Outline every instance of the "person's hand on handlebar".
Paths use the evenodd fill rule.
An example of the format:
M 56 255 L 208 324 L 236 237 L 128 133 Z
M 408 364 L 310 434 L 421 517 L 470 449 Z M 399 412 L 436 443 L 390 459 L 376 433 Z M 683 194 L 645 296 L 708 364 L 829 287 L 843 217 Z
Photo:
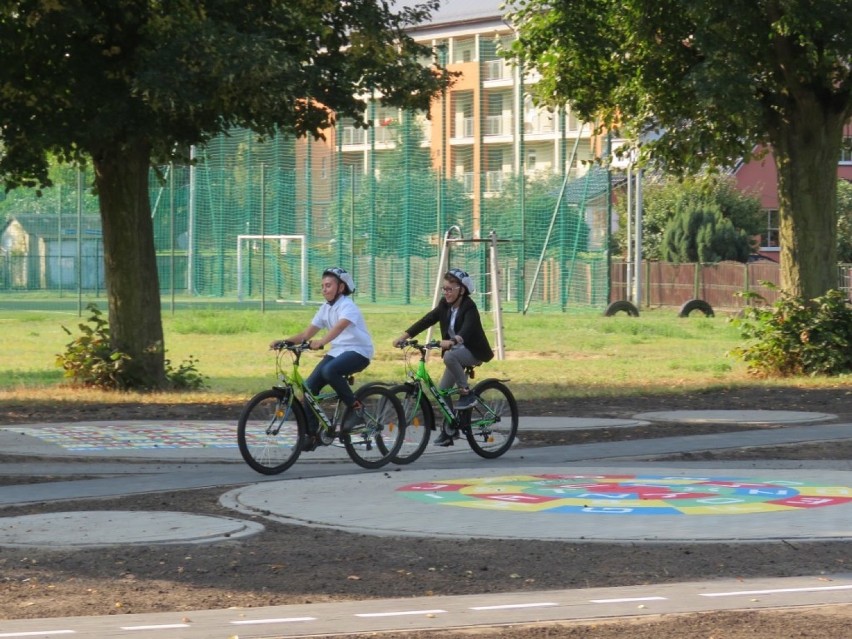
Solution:
M 320 341 L 322 340 L 311 340 L 308 342 L 308 346 L 310 350 L 321 350 L 323 349 L 325 344 Z
M 293 342 L 286 340 L 275 340 L 270 343 L 269 348 L 271 350 L 277 350 L 275 351 L 281 350 L 284 348 L 292 346 Z
M 393 346 L 397 348 L 401 348 L 406 340 L 410 337 L 407 333 L 403 333 L 403 334 L 394 340 L 393 341 Z

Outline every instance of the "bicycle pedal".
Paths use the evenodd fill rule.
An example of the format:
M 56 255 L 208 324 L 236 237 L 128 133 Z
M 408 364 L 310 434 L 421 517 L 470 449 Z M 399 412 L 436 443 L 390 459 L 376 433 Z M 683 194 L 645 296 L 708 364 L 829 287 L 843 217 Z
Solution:
M 318 445 L 318 441 L 316 436 L 307 436 L 302 440 L 301 447 L 302 452 L 310 452 L 315 450 Z

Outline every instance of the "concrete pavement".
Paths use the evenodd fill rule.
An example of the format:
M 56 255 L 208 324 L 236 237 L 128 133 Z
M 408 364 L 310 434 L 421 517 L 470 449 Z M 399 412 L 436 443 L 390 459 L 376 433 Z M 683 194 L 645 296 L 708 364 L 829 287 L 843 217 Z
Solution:
M 277 478 L 256 475 L 242 463 L 234 441 L 234 425 L 224 422 L 120 422 L 62 425 L 43 423 L 0 428 L 0 452 L 49 460 L 0 464 L 0 475 L 68 474 L 70 481 L 0 487 L 0 506 L 27 503 L 207 486 L 231 487 L 221 501 L 234 510 L 234 518 L 205 517 L 181 513 L 105 511 L 76 515 L 67 512 L 0 520 L 0 545 L 30 546 L 200 543 L 244 537 L 263 529 L 240 516 L 248 514 L 295 524 L 336 528 L 371 534 L 638 542 L 687 541 L 752 541 L 776 539 L 852 539 L 852 462 L 778 463 L 729 462 L 710 464 L 661 463 L 652 458 L 680 452 L 852 439 L 852 424 L 834 423 L 834 415 L 775 411 L 678 411 L 641 414 L 627 420 L 522 417 L 519 438 L 525 430 L 585 428 L 630 428 L 653 420 L 686 423 L 747 423 L 779 426 L 738 432 L 557 447 L 514 449 L 498 460 L 481 460 L 462 444 L 449 449 L 433 448 L 413 465 L 366 472 L 353 465 L 342 450 L 329 448 L 303 455 L 295 466 Z

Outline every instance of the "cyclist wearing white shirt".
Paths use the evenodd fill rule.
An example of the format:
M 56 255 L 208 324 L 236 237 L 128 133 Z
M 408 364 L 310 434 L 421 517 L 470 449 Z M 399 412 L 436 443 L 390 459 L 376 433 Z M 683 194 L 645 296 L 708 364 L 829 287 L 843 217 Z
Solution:
M 311 322 L 303 331 L 284 340 L 288 342 L 297 343 L 308 341 L 312 350 L 323 348 L 327 344 L 331 345 L 330 349 L 305 381 L 307 387 L 315 396 L 328 384 L 346 405 L 358 408 L 354 393 L 347 380 L 349 376 L 366 369 L 374 354 L 373 342 L 360 310 L 350 296 L 355 290 L 354 280 L 348 272 L 338 267 L 331 267 L 322 272 L 322 293 L 327 302 L 319 308 Z M 327 332 L 320 339 L 311 339 L 324 328 Z M 349 423 L 345 428 L 350 428 L 355 424 Z

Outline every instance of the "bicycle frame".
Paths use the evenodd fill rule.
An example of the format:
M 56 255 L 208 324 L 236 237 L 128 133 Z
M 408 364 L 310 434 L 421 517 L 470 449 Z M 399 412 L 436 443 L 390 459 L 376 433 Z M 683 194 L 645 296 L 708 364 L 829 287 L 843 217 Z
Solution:
M 279 381 L 275 387 L 294 390 L 289 394 L 288 409 L 293 401 L 300 399 L 304 405 L 306 404 L 318 419 L 318 425 L 321 430 L 334 431 L 334 421 L 339 421 L 341 411 L 341 402 L 338 400 L 334 415 L 330 421 L 326 413 L 320 405 L 320 401 L 337 398 L 336 393 L 332 392 L 321 393 L 314 395 L 307 387 L 299 368 L 302 352 L 308 348 L 304 347 L 297 350 L 282 349 L 278 351 L 276 359 L 277 376 Z M 282 362 L 283 352 L 289 352 L 293 354 L 292 367 L 288 375 Z
M 459 393 L 457 388 L 439 389 L 432 379 L 426 367 L 426 352 L 432 343 L 425 345 L 411 344 L 410 347 L 420 352 L 420 358 L 416 370 L 406 358 L 406 370 L 409 381 L 418 386 L 418 403 L 424 391 L 424 387 L 435 400 L 444 418 L 454 425 L 459 425 L 457 416 L 447 403 L 445 398 Z
M 447 403 L 445 398 L 459 394 L 459 390 L 455 387 L 442 390 L 433 381 L 426 367 L 426 350 L 437 348 L 439 343 L 435 341 L 422 345 L 413 340 L 407 343 L 408 348 L 419 351 L 420 357 L 416 368 L 412 367 L 407 357 L 405 362 L 406 372 L 409 382 L 418 385 L 418 394 L 417 401 L 419 402 L 424 392 L 424 387 L 435 400 L 444 418 L 451 427 L 462 429 L 487 427 L 491 424 L 500 421 L 500 416 L 495 414 L 489 406 L 478 405 L 485 410 L 478 419 L 472 419 L 471 412 L 467 410 L 457 414 Z

